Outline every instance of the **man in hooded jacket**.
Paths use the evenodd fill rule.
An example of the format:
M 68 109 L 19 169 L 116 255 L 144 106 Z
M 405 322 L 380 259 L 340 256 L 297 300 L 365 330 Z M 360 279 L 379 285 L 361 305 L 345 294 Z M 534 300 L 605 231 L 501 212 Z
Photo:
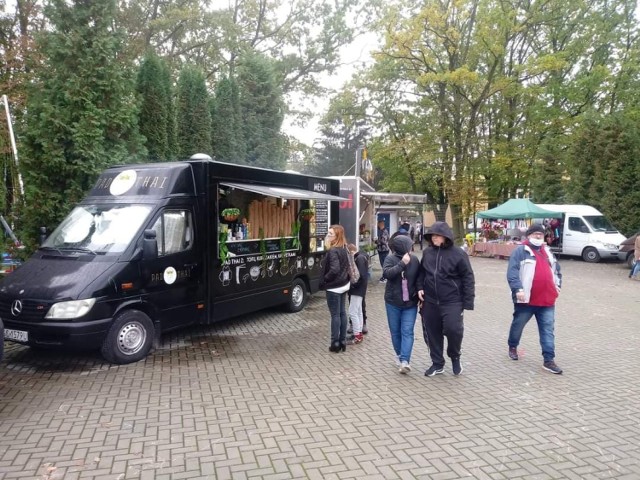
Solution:
M 455 246 L 452 229 L 444 222 L 435 222 L 424 235 L 427 245 L 423 252 L 417 284 L 419 298 L 422 302 L 422 319 L 424 336 L 430 352 L 432 365 L 425 373 L 426 377 L 444 373 L 444 337 L 447 337 L 447 355 L 451 360 L 454 375 L 459 375 L 463 369 L 460 359 L 464 328 L 463 317 L 464 310 L 474 310 L 475 280 L 468 256 L 462 249 Z

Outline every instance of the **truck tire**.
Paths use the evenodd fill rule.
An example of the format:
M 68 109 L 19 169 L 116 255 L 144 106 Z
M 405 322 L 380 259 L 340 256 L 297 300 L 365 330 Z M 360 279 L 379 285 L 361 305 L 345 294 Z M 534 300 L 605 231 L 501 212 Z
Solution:
M 592 247 L 586 247 L 582 254 L 582 257 L 585 262 L 594 263 L 598 263 L 600 260 L 600 256 L 596 248 Z
M 127 310 L 117 315 L 104 340 L 101 350 L 102 356 L 109 362 L 115 364 L 126 364 L 136 362 L 146 357 L 152 347 L 154 336 L 154 326 L 150 318 L 144 313 L 138 310 Z
M 293 281 L 290 291 L 287 307 L 288 312 L 297 312 L 302 310 L 306 304 L 308 300 L 308 293 L 305 282 L 302 279 L 298 278 Z

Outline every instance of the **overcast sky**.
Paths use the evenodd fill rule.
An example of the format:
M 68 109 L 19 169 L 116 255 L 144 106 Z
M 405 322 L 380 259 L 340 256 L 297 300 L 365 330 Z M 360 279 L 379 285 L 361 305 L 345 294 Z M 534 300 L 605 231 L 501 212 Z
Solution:
M 334 92 L 338 92 L 362 64 L 371 62 L 370 51 L 376 47 L 376 38 L 374 34 L 365 34 L 357 38 L 351 45 L 341 48 L 340 53 L 343 66 L 339 67 L 334 75 L 323 75 L 321 83 L 324 87 L 329 88 Z M 308 100 L 290 96 L 286 99 L 290 102 L 290 108 L 295 109 L 301 106 L 307 107 L 315 114 L 314 119 L 303 128 L 292 124 L 294 119 L 289 117 L 285 118 L 282 129 L 285 133 L 294 137 L 312 147 L 315 139 L 319 137 L 318 121 L 328 108 L 330 98 L 333 94 L 328 96 L 315 99 L 315 104 Z

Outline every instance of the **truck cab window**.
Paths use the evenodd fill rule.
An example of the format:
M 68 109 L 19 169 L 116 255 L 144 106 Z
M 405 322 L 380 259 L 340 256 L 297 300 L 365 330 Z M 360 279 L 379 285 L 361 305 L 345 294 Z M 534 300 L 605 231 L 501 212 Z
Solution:
M 144 205 L 102 205 L 89 204 L 76 206 L 44 243 L 41 247 L 65 250 L 72 250 L 76 249 L 89 250 L 97 254 L 120 253 L 124 251 L 134 238 L 136 233 L 146 221 L 151 211 L 152 206 Z
M 190 249 L 193 242 L 193 226 L 191 213 L 186 210 L 165 210 L 155 223 L 153 228 L 156 232 L 156 236 L 158 245 L 158 255 L 161 256 L 173 254 Z

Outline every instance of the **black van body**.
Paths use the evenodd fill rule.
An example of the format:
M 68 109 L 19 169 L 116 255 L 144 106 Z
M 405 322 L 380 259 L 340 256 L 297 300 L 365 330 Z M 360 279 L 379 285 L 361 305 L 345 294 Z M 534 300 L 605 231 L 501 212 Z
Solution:
M 206 324 L 285 303 L 291 311 L 302 310 L 310 294 L 318 290 L 324 238 L 330 224 L 338 222 L 339 181 L 335 180 L 216 162 L 203 154 L 186 161 L 113 167 L 103 173 L 87 196 L 48 238 L 29 260 L 3 279 L 0 285 L 0 319 L 4 321 L 5 339 L 33 346 L 58 346 L 101 350 L 104 357 L 112 363 L 130 363 L 146 357 L 159 333 L 195 323 Z M 224 220 L 221 213 L 231 202 L 240 203 L 241 217 L 232 221 Z M 263 227 L 252 226 L 246 210 L 257 206 L 269 214 L 253 214 Z M 312 207 L 317 215 L 312 221 L 301 221 L 297 211 Z M 277 231 L 269 222 L 276 217 L 281 219 Z

